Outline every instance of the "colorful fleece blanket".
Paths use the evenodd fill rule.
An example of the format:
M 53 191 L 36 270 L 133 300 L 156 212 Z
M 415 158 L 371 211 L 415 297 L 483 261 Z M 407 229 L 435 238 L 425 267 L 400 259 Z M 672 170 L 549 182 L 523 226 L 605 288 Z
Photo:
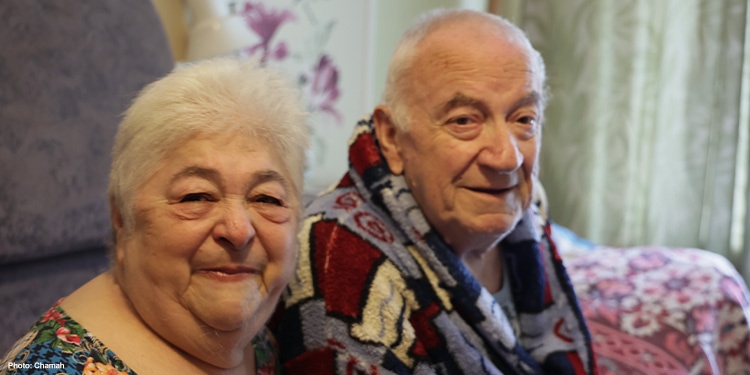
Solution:
M 520 334 L 516 336 L 506 316 L 491 294 L 481 286 L 453 252 L 427 223 L 402 177 L 392 174 L 380 152 L 371 121 L 362 120 L 357 126 L 350 142 L 350 170 L 337 185 L 317 198 L 307 207 L 300 235 L 300 249 L 296 274 L 285 295 L 285 308 L 278 327 L 282 361 L 288 374 L 577 374 L 594 374 L 595 369 L 590 337 L 563 264 L 549 238 L 549 226 L 536 204 L 527 211 L 519 224 L 501 244 L 520 325 Z

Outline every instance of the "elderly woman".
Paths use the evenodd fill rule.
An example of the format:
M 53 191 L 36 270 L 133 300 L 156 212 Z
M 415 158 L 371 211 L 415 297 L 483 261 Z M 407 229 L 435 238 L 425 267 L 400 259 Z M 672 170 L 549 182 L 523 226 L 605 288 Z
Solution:
M 230 59 L 219 59 L 183 68 L 146 87 L 126 113 L 115 141 L 109 193 L 114 242 L 112 267 L 53 306 L 7 354 L 2 369 L 22 373 L 45 373 L 52 365 L 57 371 L 71 374 L 116 373 L 166 374 L 211 373 L 232 374 L 274 373 L 277 359 L 270 335 L 264 326 L 292 274 L 300 208 L 307 129 L 297 93 L 279 72 Z

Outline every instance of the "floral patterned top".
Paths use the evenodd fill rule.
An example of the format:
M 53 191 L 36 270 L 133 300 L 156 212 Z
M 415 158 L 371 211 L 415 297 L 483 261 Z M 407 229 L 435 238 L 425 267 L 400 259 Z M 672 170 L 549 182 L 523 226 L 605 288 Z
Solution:
M 0 363 L 0 374 L 51 374 L 116 375 L 132 375 L 137 374 L 128 365 L 87 330 L 66 314 L 60 306 L 61 299 L 43 315 L 21 339 L 16 342 Z M 269 331 L 265 329 L 256 335 L 252 342 L 255 350 L 257 375 L 279 374 L 276 345 Z

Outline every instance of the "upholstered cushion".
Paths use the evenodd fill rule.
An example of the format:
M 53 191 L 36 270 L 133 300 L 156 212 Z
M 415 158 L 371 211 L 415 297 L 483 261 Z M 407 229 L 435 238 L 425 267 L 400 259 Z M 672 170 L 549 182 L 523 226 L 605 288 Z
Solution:
M 80 1 L 33 0 L 35 1 L 0 1 L 0 99 L 0 264 L 4 264 L 104 246 L 110 228 L 106 199 L 106 190 L 111 146 L 120 115 L 134 96 L 145 84 L 170 71 L 173 65 L 166 38 L 150 1 L 93 0 Z
M 58 299 L 65 296 L 107 268 L 106 245 L 110 228 L 106 196 L 111 147 L 120 115 L 138 91 L 146 84 L 169 72 L 173 66 L 171 54 L 159 20 L 150 1 L 96 0 L 34 0 L 30 1 L 0 1 L 0 121 L 0 303 L 3 313 L 0 323 L 0 354 L 25 332 L 34 321 Z

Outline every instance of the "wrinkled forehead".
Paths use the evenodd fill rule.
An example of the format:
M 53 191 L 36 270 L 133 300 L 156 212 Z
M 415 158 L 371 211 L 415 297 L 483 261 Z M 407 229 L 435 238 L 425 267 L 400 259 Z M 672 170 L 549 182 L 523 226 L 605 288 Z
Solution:
M 466 89 L 470 87 L 492 87 L 488 92 L 498 93 L 523 87 L 527 93 L 535 92 L 540 95 L 543 93 L 544 68 L 538 60 L 538 56 L 524 38 L 520 40 L 495 29 L 478 27 L 451 28 L 446 27 L 425 38 L 415 51 L 408 75 L 403 82 L 404 94 L 412 97 L 408 101 L 430 97 L 434 98 L 437 93 L 447 91 L 446 95 L 452 96 L 459 87 Z

